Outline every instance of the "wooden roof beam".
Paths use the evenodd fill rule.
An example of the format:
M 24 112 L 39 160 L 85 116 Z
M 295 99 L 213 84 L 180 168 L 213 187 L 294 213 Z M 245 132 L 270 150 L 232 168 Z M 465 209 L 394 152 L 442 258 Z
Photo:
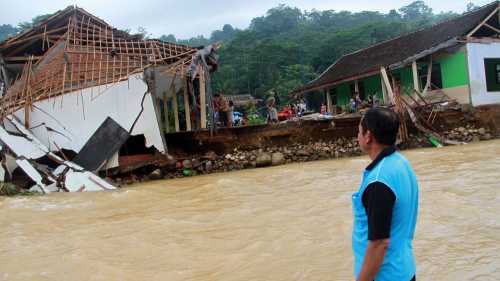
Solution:
M 478 25 L 470 32 L 466 35 L 467 38 L 472 37 L 473 34 L 477 32 L 480 28 L 486 24 L 489 19 L 490 19 L 499 12 L 500 8 L 500 6 L 499 6 L 492 12 Z
M 7 62 L 17 62 L 21 61 L 22 62 L 27 61 L 32 57 L 30 56 L 16 56 L 12 57 L 6 57 L 4 60 Z M 33 56 L 33 60 L 37 60 L 41 58 L 40 56 Z

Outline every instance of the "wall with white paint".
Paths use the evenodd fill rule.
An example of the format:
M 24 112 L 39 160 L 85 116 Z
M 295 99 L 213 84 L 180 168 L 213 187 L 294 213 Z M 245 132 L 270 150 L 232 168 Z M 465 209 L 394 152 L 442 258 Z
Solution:
M 99 86 L 90 88 L 34 103 L 33 108 L 29 115 L 30 127 L 36 137 L 53 151 L 57 150 L 57 146 L 79 152 L 85 144 L 106 118 L 110 117 L 129 132 L 136 118 L 137 122 L 130 135 L 145 135 L 147 147 L 153 146 L 162 153 L 166 152 L 166 146 L 156 116 L 152 97 L 143 78 L 143 73 L 131 75 L 128 80 L 105 86 Z M 24 108 L 14 113 L 24 124 Z M 113 166 L 117 166 L 117 161 L 113 161 Z M 141 103 L 143 107 L 141 114 Z
M 467 43 L 467 60 L 468 64 L 472 105 L 475 106 L 500 103 L 500 92 L 488 92 L 487 89 L 486 77 L 484 61 L 485 58 L 500 58 L 500 43 Z

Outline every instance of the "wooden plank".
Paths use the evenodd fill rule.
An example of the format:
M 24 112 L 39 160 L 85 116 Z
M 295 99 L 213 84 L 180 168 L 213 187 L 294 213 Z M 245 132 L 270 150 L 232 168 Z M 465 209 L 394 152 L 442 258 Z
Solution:
M 191 131 L 192 130 L 191 125 L 191 119 L 190 106 L 188 93 L 187 80 L 183 78 L 183 87 L 184 103 L 185 115 L 186 125 L 186 129 L 187 131 Z
M 355 93 L 358 94 L 359 92 L 359 81 L 357 80 L 355 80 L 355 85 L 354 83 L 355 89 Z
M 380 70 L 383 81 L 383 83 L 387 92 L 388 96 L 389 99 L 387 100 L 391 103 L 394 103 L 394 93 L 388 77 L 385 67 L 381 67 L 381 69 Z
M 420 91 L 420 87 L 417 64 L 416 61 L 413 61 L 412 63 L 412 67 L 413 83 L 415 91 Z
M 200 127 L 201 129 L 205 129 L 207 128 L 206 119 L 207 118 L 206 113 L 206 91 L 205 72 L 203 66 L 199 66 L 199 70 L 200 94 L 200 116 L 201 122 Z
M 485 26 L 496 32 L 500 34 L 500 30 L 486 23 L 483 25 Z
M 174 120 L 175 132 L 179 132 L 179 119 L 178 108 L 177 93 L 175 87 L 174 88 L 173 95 L 172 104 L 174 115 Z
M 14 41 L 9 42 L 3 45 L 2 48 L 6 49 L 12 46 L 27 42 L 31 42 L 38 39 L 42 38 L 47 35 L 53 34 L 61 31 L 68 28 L 65 26 L 60 28 L 54 29 L 44 33 L 40 33 L 35 35 L 30 36 L 26 38 Z M 9 52 L 10 55 L 13 52 Z
M 32 57 L 34 61 L 35 60 L 38 60 L 42 57 L 40 56 L 15 56 L 13 57 L 6 57 L 4 60 L 7 62 L 22 62 L 27 61 Z

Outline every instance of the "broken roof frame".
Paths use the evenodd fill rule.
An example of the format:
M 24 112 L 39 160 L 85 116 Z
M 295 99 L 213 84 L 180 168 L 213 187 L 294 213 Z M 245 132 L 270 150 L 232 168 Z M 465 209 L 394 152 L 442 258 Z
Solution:
M 0 52 L 3 56 L 3 61 L 25 61 L 21 75 L 7 89 L 5 95 L 1 98 L 0 115 L 5 116 L 23 107 L 30 107 L 33 102 L 50 98 L 91 87 L 99 86 L 96 97 L 103 93 L 116 82 L 127 80 L 129 76 L 135 73 L 143 72 L 148 66 L 165 65 L 169 67 L 163 72 L 177 73 L 183 76 L 188 75 L 188 67 L 197 49 L 188 46 L 141 38 L 116 29 L 107 24 L 102 20 L 88 13 L 81 8 L 71 6 L 40 22 L 35 26 L 0 44 Z M 19 53 L 28 50 L 34 55 L 18 57 Z M 11 79 L 2 74 L 8 85 Z

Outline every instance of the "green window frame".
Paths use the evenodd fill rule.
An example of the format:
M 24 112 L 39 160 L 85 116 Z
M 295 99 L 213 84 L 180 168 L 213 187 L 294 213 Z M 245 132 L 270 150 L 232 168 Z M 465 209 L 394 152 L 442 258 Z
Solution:
M 485 57 L 484 62 L 486 81 L 487 91 L 490 92 L 499 92 L 500 90 L 500 58 L 486 58 Z

